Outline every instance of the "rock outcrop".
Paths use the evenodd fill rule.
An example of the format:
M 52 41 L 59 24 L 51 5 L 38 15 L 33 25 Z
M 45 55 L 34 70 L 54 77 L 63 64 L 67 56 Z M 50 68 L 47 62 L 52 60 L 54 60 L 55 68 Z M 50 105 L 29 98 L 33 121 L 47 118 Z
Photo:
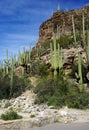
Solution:
M 69 35 L 72 34 L 73 30 L 72 32 L 72 17 L 70 16 L 74 15 L 74 19 L 76 30 L 76 32 L 81 31 L 82 33 L 82 14 L 84 11 L 85 19 L 85 23 L 86 29 L 89 24 L 88 20 L 89 18 L 89 5 L 88 5 L 83 8 L 76 10 L 71 10 L 66 12 L 60 11 L 54 12 L 51 18 L 50 18 L 41 24 L 39 31 L 39 38 L 37 44 L 36 44 L 37 46 L 45 42 L 50 40 L 51 38 L 52 40 L 52 32 L 56 32 L 57 30 L 57 26 L 58 26 L 60 31 L 60 35 L 67 34 L 65 35 Z

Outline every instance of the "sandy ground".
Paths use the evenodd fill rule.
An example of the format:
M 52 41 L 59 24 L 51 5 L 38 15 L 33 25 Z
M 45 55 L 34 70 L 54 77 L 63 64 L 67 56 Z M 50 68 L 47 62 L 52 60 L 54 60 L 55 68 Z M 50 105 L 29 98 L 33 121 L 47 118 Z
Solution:
M 56 123 L 47 125 L 43 127 L 39 127 L 35 128 L 37 127 L 31 128 L 28 127 L 27 129 L 19 129 L 22 130 L 89 130 L 89 109 L 87 110 L 83 110 L 71 109 L 67 109 L 67 112 L 71 114 L 72 116 L 77 118 L 77 120 L 76 120 L 71 123 L 65 123 L 67 124 L 63 123 L 65 124 L 61 123 Z M 22 115 L 24 120 L 30 119 L 29 118 L 29 114 L 27 113 L 20 113 L 18 114 Z M 0 121 L 0 130 L 4 130 L 2 126 L 3 123 L 7 123 L 1 120 Z M 1 114 L 5 111 L 2 110 L 0 110 L 0 114 Z M 7 130 L 13 130 L 11 129 L 4 129 Z M 19 130 L 17 129 L 12 129 L 15 130 Z
M 89 123 L 78 123 L 64 124 L 57 123 L 49 125 L 48 125 L 44 127 L 33 128 L 25 129 L 23 130 L 89 130 Z
M 34 127 L 36 128 L 22 129 L 25 130 L 89 130 L 89 110 L 83 110 L 71 109 L 66 110 L 70 113 L 72 114 L 70 115 L 76 116 L 77 120 L 74 121 L 74 122 L 66 124 L 62 123 L 64 124 L 60 123 L 56 123 L 47 125 L 43 127 L 36 127 L 38 128 Z

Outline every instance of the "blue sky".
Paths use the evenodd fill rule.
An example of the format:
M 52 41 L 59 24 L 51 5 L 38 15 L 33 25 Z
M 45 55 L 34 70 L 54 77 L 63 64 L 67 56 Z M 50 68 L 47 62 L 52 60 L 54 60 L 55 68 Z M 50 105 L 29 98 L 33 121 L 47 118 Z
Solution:
M 61 9 L 76 9 L 82 7 L 87 4 L 89 3 L 89 0 L 0 0 L 0 59 L 4 59 L 5 58 L 5 54 L 6 48 L 8 48 L 10 56 L 14 54 L 17 54 L 17 50 L 20 49 L 20 50 L 25 46 L 27 49 L 30 44 L 35 45 L 36 42 L 38 38 L 39 28 L 40 24 L 52 16 L 52 12 L 55 12 L 57 9 L 58 4 L 60 4 Z

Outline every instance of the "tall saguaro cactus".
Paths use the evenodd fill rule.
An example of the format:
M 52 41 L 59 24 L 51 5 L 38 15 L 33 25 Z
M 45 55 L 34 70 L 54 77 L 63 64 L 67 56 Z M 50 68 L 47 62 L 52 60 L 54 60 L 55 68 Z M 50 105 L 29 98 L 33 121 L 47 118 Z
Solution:
M 57 71 L 56 70 L 58 66 L 57 63 L 57 55 L 56 42 L 56 38 L 55 34 L 53 34 L 53 38 L 54 50 L 54 78 L 57 74 Z
M 79 80 L 79 86 L 78 86 L 81 93 L 83 90 L 83 82 L 82 69 L 82 58 L 80 53 L 79 51 L 78 58 L 78 73 L 79 74 L 75 73 L 76 76 Z
M 86 49 L 86 53 L 87 61 L 88 67 L 89 65 L 89 29 L 87 32 L 87 40 Z
M 53 47 L 51 42 L 50 45 L 50 61 L 52 68 L 54 64 L 52 63 L 54 63 L 53 60 Z
M 8 49 L 6 49 L 6 62 L 5 60 L 6 64 L 5 68 L 6 66 L 6 74 L 8 74 L 9 70 L 9 66 L 8 53 Z
M 62 54 L 62 47 L 61 49 L 59 43 L 58 46 L 58 59 L 59 69 L 63 67 L 63 63 Z
M 83 84 L 82 71 L 82 58 L 80 52 L 78 55 L 78 70 L 80 81 L 79 79 L 79 84 Z
M 83 42 L 85 45 L 85 22 L 84 11 L 82 14 L 82 19 L 83 31 Z
M 14 67 L 13 58 L 11 58 L 11 68 L 10 81 L 10 96 L 12 96 L 13 83 L 13 79 Z
M 74 20 L 74 16 L 72 14 L 72 21 L 73 31 L 74 41 L 76 45 L 76 38 L 75 25 Z

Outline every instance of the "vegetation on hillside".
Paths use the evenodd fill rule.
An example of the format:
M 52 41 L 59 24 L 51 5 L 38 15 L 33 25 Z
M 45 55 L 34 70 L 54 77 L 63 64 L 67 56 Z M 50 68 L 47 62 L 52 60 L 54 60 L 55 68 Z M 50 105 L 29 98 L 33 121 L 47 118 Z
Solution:
M 63 106 L 66 106 L 70 108 L 72 107 L 73 108 L 84 109 L 89 108 L 89 93 L 85 91 L 82 92 L 82 94 L 79 90 L 78 86 L 75 84 L 63 79 L 65 77 L 61 78 L 63 77 L 55 79 L 43 79 L 37 86 L 34 90 L 34 91 L 37 95 L 37 97 L 35 101 L 35 103 L 39 104 L 43 103 L 47 103 L 48 105 L 52 105 L 58 108 L 59 106 L 59 108 Z
M 0 99 L 10 98 L 19 96 L 21 93 L 28 89 L 32 88 L 37 95 L 37 97 L 35 101 L 35 103 L 41 104 L 42 103 L 47 103 L 48 105 L 52 105 L 56 107 L 60 107 L 65 106 L 82 109 L 89 108 L 89 93 L 88 91 L 89 87 L 88 82 L 89 84 L 89 32 L 87 32 L 87 37 L 85 31 L 84 13 L 82 18 L 83 20 L 83 34 L 76 33 L 75 25 L 74 21 L 74 17 L 72 16 L 73 31 L 73 35 L 60 35 L 60 37 L 57 37 L 57 36 L 59 32 L 53 33 L 53 39 L 44 43 L 41 45 L 31 50 L 29 46 L 29 50 L 26 50 L 24 47 L 22 52 L 18 51 L 18 55 L 16 59 L 16 56 L 15 56 L 9 59 L 8 56 L 8 50 L 6 50 L 6 58 L 4 62 L 0 62 Z M 66 63 L 66 61 L 64 61 L 64 58 L 62 53 L 62 49 L 67 48 L 75 47 L 79 47 L 80 45 L 84 50 L 86 54 L 86 62 L 84 62 L 81 52 L 78 53 L 78 59 L 74 64 L 74 61 L 71 65 L 71 73 L 66 75 L 65 72 L 64 63 Z M 37 77 L 39 82 L 35 88 L 32 87 L 30 79 L 31 76 L 35 76 Z M 42 56 L 48 54 L 50 58 L 49 63 L 44 63 Z M 2 119 L 4 116 L 7 120 L 8 118 L 9 112 L 5 115 L 2 115 Z M 86 84 L 86 89 L 85 86 L 85 82 Z M 14 114 L 9 113 L 12 115 Z

